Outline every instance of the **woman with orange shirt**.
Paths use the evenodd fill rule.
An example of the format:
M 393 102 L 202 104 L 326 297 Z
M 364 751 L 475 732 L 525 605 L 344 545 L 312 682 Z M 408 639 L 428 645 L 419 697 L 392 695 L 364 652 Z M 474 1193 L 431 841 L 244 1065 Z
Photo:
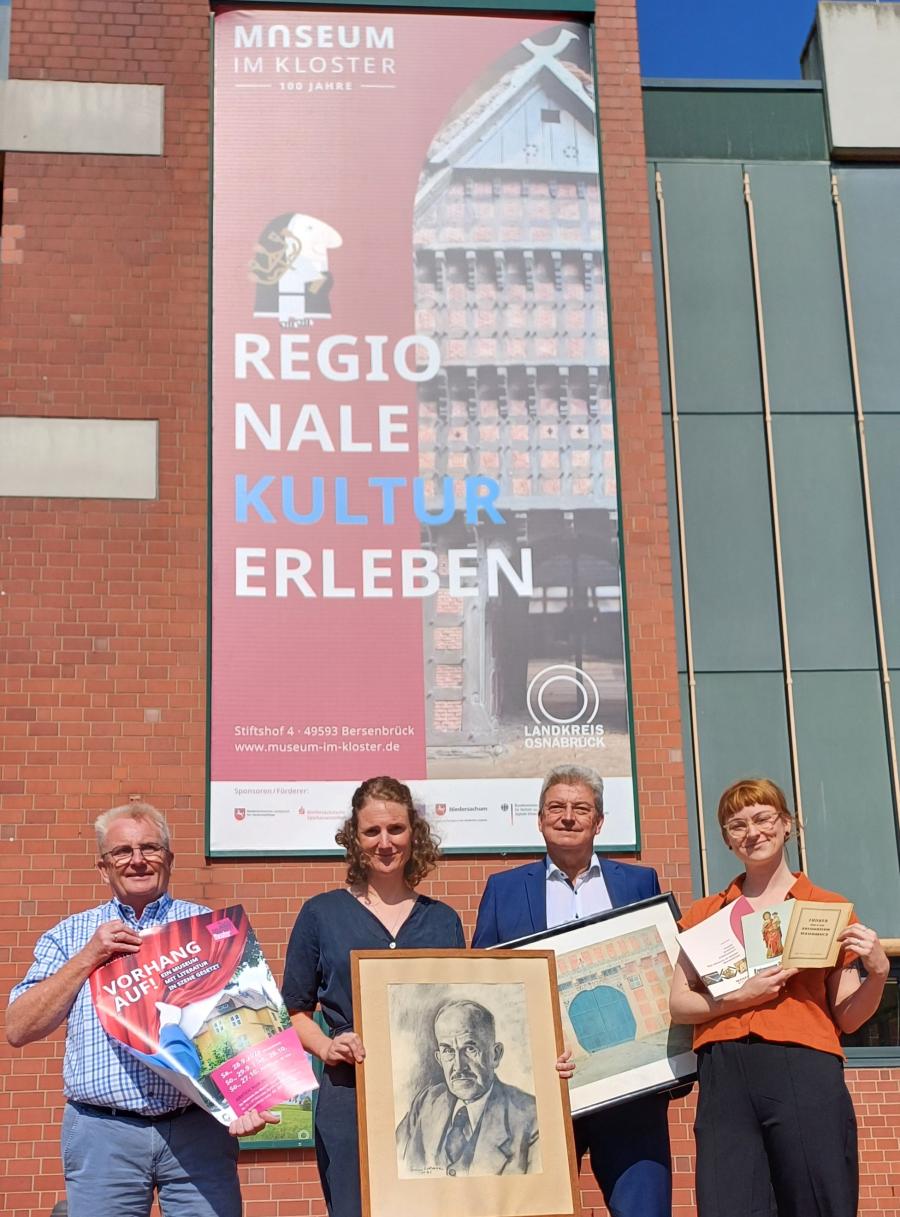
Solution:
M 874 931 L 853 920 L 841 935 L 843 953 L 835 969 L 771 969 L 749 978 L 740 989 L 716 998 L 711 996 L 682 952 L 674 972 L 670 1002 L 673 1022 L 694 1025 L 694 1047 L 698 1054 L 699 1097 L 695 1124 L 698 1217 L 750 1217 L 771 1212 L 773 1192 L 779 1217 L 854 1217 L 857 1211 L 858 1167 L 855 1114 L 844 1080 L 840 1033 L 854 1031 L 877 1010 L 890 965 Z M 794 824 L 782 790 L 767 778 L 735 782 L 719 799 L 718 818 L 725 842 L 745 869 L 724 891 L 696 902 L 681 921 L 684 929 L 697 924 L 729 904 L 740 900 L 742 912 L 753 912 L 789 898 L 838 903 L 844 898 L 814 886 L 804 874 L 790 871 L 783 851 Z M 854 961 L 858 960 L 866 973 L 862 979 Z

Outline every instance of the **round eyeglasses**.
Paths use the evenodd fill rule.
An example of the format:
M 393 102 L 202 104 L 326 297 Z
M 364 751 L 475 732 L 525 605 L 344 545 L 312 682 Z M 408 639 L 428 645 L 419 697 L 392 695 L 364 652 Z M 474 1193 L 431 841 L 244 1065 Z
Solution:
M 765 832 L 770 832 L 781 818 L 780 812 L 773 811 L 769 812 L 762 812 L 745 821 L 731 821 L 725 825 L 725 832 L 731 839 L 739 841 L 744 839 L 752 829 Z
M 151 864 L 158 862 L 168 855 L 169 851 L 167 847 L 157 842 L 146 842 L 134 846 L 124 845 L 118 846 L 102 853 L 100 857 L 110 860 L 115 867 L 124 867 L 130 863 L 135 854 L 139 854 L 144 861 Z

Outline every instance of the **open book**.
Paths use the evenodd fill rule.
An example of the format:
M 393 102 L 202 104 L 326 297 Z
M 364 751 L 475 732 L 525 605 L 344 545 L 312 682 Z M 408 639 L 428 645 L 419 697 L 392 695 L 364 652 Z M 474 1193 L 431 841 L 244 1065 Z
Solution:
M 225 1125 L 252 1109 L 264 1109 L 318 1088 L 309 1060 L 291 1025 L 289 1015 L 242 906 L 233 906 L 218 911 L 177 920 L 147 932 L 141 949 L 134 954 L 120 955 L 94 971 L 90 979 L 93 1002 L 103 1028 L 146 1065 Z

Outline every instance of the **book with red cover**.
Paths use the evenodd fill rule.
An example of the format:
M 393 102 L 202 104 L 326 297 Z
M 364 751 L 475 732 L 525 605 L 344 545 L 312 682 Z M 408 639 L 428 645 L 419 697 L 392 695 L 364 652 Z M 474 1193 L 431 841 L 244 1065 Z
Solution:
M 90 975 L 92 998 L 100 1021 L 106 1032 L 162 1077 L 225 1124 L 252 1109 L 264 1109 L 318 1088 L 310 1062 L 291 1025 L 289 1015 L 243 908 L 239 905 L 182 919 L 149 930 L 138 953 L 116 956 Z

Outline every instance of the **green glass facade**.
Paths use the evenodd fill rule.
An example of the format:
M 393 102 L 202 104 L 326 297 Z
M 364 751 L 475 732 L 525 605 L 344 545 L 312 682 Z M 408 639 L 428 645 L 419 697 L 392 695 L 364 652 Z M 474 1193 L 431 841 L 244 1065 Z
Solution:
M 683 87 L 661 81 L 645 88 L 649 185 L 658 227 L 655 253 L 665 411 L 671 424 L 674 387 L 679 423 L 668 427 L 671 510 L 689 794 L 706 831 L 708 889 L 718 890 L 736 869 L 716 827 L 716 802 L 723 787 L 740 776 L 767 773 L 803 802 L 807 869 L 816 882 L 854 897 L 859 915 L 886 937 L 900 930 L 900 858 L 887 701 L 900 714 L 900 702 L 880 663 L 877 605 L 883 621 L 887 667 L 894 682 L 900 665 L 900 394 L 900 345 L 896 337 L 896 301 L 900 292 L 900 183 L 900 167 L 829 164 L 822 93 L 816 85 Z M 696 713 L 691 714 L 683 597 L 677 578 L 684 562 L 687 571 Z M 853 309 L 863 427 L 856 416 L 847 301 Z M 843 210 L 849 293 L 845 289 L 832 177 Z M 692 834 L 695 891 L 703 889 L 699 830 Z M 666 299 L 660 241 L 667 242 L 669 279 Z M 680 455 L 681 495 L 675 491 L 674 443 Z M 780 610 L 776 540 L 780 543 L 783 605 Z M 765 383 L 771 412 L 770 444 L 765 421 Z M 880 575 L 880 596 L 875 595 L 872 552 Z M 864 486 L 866 471 L 870 489 L 870 528 Z M 793 690 L 792 732 L 787 689 Z M 754 285 L 754 235 L 759 289 Z

